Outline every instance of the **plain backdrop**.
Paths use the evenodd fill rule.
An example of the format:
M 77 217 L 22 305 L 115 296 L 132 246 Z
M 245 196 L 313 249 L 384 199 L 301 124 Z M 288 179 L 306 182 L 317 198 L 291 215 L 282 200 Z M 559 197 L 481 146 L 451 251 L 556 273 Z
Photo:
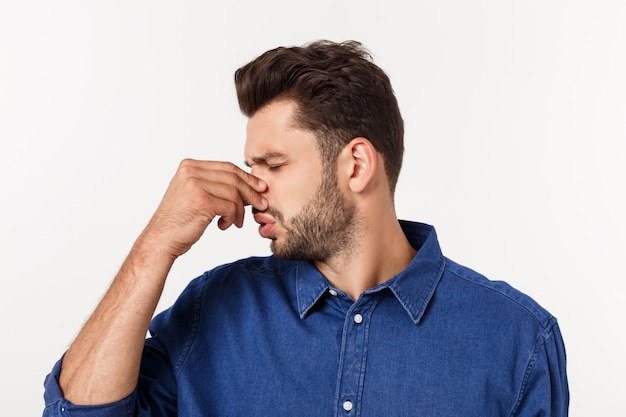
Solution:
M 321 39 L 361 41 L 392 79 L 406 124 L 406 158 L 397 191 L 398 217 L 430 223 L 436 226 L 444 254 L 497 280 L 504 280 L 530 295 L 558 318 L 567 346 L 572 416 L 626 416 L 625 306 L 626 205 L 624 201 L 626 173 L 626 1 L 483 0 L 425 1 L 191 1 L 0 1 L 0 325 L 2 372 L 0 391 L 3 416 L 41 415 L 44 377 L 60 357 L 103 294 L 133 242 L 151 216 L 181 158 L 230 160 L 242 166 L 246 119 L 239 113 L 232 80 L 233 71 L 269 48 Z M 213 223 L 198 244 L 172 269 L 158 312 L 170 305 L 189 280 L 216 265 L 246 256 L 270 253 L 249 217 L 243 229 L 220 232 Z

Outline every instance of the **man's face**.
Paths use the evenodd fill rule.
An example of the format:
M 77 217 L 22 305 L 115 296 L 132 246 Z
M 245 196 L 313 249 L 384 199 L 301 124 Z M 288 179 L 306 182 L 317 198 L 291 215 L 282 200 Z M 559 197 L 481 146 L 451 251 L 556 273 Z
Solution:
M 265 212 L 255 212 L 255 220 L 260 224 L 259 233 L 264 237 L 272 240 L 271 249 L 276 256 L 283 258 L 325 261 L 348 250 L 354 243 L 355 210 L 337 186 L 335 169 L 325 171 L 319 155 L 314 135 L 294 126 L 292 116 L 295 105 L 291 102 L 281 101 L 271 103 L 256 113 L 248 122 L 245 152 L 246 163 L 251 167 L 251 173 L 266 182 L 268 187 L 264 195 L 270 206 Z

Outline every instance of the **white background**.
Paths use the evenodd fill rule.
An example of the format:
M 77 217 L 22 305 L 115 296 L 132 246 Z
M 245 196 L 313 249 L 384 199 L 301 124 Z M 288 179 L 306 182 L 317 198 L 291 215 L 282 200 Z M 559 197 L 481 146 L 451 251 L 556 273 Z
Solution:
M 465 1 L 239 1 L 227 2 L 205 1 L 0 1 L 0 325 L 2 372 L 0 391 L 2 416 L 41 415 L 43 378 L 68 345 L 105 290 L 135 238 L 156 207 L 181 158 L 224 159 L 241 164 L 245 119 L 238 111 L 232 80 L 234 70 L 265 50 L 281 45 L 298 45 L 317 38 L 361 40 L 392 79 L 406 123 L 406 157 L 397 192 L 398 217 L 435 224 L 445 254 L 495 279 L 503 279 L 527 293 L 558 317 L 567 346 L 571 396 L 571 416 L 625 416 L 626 361 L 624 264 L 626 252 L 625 190 L 626 136 L 626 1 Z M 173 270 L 159 309 L 167 307 L 191 278 L 222 262 L 270 252 L 251 222 L 241 230 L 218 231 L 215 224 Z

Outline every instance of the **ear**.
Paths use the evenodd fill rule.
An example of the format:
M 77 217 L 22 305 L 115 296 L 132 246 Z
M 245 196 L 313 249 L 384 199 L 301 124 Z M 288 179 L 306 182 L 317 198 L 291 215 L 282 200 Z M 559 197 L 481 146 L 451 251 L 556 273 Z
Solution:
M 343 149 L 340 160 L 342 173 L 346 174 L 347 184 L 351 191 L 358 193 L 363 191 L 372 181 L 376 173 L 378 161 L 378 154 L 375 148 L 368 139 L 362 137 L 358 137 L 351 140 Z

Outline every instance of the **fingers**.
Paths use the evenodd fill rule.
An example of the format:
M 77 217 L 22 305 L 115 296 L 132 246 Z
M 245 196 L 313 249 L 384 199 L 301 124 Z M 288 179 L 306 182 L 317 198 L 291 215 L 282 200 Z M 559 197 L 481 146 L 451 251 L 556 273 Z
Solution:
M 211 161 L 202 161 L 187 159 L 181 162 L 178 175 L 188 180 L 193 180 L 192 188 L 201 188 L 205 194 L 198 197 L 206 209 L 214 213 L 206 213 L 212 217 L 216 215 L 222 216 L 217 224 L 222 230 L 234 224 L 238 227 L 242 227 L 245 210 L 244 205 L 251 205 L 259 210 L 266 210 L 268 203 L 261 194 L 267 189 L 267 185 L 262 181 L 229 162 Z

